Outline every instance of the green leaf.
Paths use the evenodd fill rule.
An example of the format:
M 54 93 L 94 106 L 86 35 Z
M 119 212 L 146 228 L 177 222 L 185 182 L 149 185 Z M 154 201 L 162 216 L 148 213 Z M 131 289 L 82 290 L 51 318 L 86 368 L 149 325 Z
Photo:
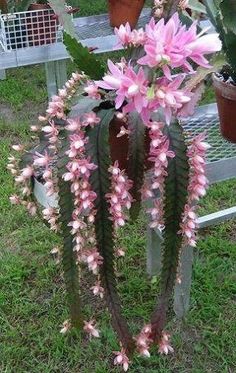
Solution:
M 68 225 L 72 218 L 72 213 L 74 209 L 73 197 L 71 192 L 70 183 L 63 181 L 62 175 L 67 171 L 66 166 L 68 162 L 68 158 L 65 154 L 69 147 L 69 143 L 66 131 L 60 131 L 60 138 L 61 144 L 58 156 L 58 160 L 57 164 L 58 174 L 59 199 L 61 232 L 62 230 L 63 243 L 62 264 L 66 289 L 71 322 L 74 327 L 81 328 L 83 325 L 83 321 L 79 291 L 79 271 L 76 262 L 76 255 L 73 249 L 74 245 L 73 241 L 73 237 L 70 233 L 71 229 Z
M 189 8 L 193 10 L 194 11 L 202 13 L 206 13 L 206 9 L 204 5 L 197 0 L 190 0 L 189 3 Z
M 145 167 L 145 160 L 146 156 L 145 147 L 145 126 L 138 113 L 134 112 L 129 115 L 128 122 L 128 127 L 130 131 L 129 138 L 129 143 L 128 166 L 128 174 L 129 178 L 133 181 L 133 186 L 131 190 L 131 195 L 135 200 L 132 204 L 131 208 L 130 213 L 132 219 L 136 219 L 139 213 L 140 208 L 141 194 L 141 188 L 143 184 Z
M 235 34 L 235 39 L 236 37 L 236 1 L 234 0 L 221 0 L 220 7 L 220 8 L 222 15 L 222 20 L 225 28 L 229 30 L 233 33 Z
M 95 224 L 96 237 L 98 250 L 103 258 L 103 264 L 101 270 L 101 277 L 106 293 L 107 304 L 112 317 L 112 323 L 124 348 L 131 352 L 134 346 L 132 336 L 128 330 L 128 326 L 122 314 L 121 304 L 117 290 L 117 286 L 114 268 L 114 231 L 113 224 L 110 218 L 109 207 L 105 195 L 111 191 L 111 185 L 110 176 L 108 169 L 111 163 L 109 140 L 109 125 L 114 116 L 114 108 L 106 110 L 101 110 L 96 114 L 101 118 L 101 122 L 93 128 L 88 129 L 87 134 L 89 138 L 89 142 L 87 146 L 87 154 L 98 167 L 92 174 L 90 180 L 93 190 L 97 193 L 97 198 L 95 202 L 96 213 Z
M 177 233 L 180 229 L 181 218 L 184 211 L 184 207 L 187 201 L 187 191 L 189 179 L 189 170 L 188 159 L 186 153 L 187 149 L 182 129 L 178 122 L 174 122 L 168 127 L 166 126 L 165 131 L 170 141 L 170 149 L 175 152 L 175 158 L 169 159 L 168 166 L 168 176 L 166 177 L 164 194 L 165 206 L 164 218 L 165 224 L 165 228 L 163 234 L 163 240 L 162 269 L 160 283 L 161 290 L 158 303 L 151 319 L 152 325 L 153 338 L 156 342 L 160 339 L 166 320 L 166 316 L 170 299 L 172 294 L 176 278 L 180 252 L 182 244 L 182 236 Z
M 72 37 L 66 32 L 64 32 L 64 43 L 68 52 L 76 65 L 77 65 L 78 68 L 92 79 L 100 79 L 103 77 L 105 70 L 100 62 L 98 61 L 93 53 L 90 53 L 88 48 L 83 46 L 82 44 L 73 37 Z

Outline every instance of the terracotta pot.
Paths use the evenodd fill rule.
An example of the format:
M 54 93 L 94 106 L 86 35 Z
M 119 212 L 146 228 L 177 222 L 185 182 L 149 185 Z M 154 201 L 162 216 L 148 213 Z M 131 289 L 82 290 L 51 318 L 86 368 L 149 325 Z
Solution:
M 213 77 L 213 82 L 215 90 L 216 96 L 219 115 L 220 121 L 220 127 L 222 135 L 224 138 L 231 142 L 236 143 L 236 86 L 225 82 L 220 79 L 214 74 Z
M 109 131 L 109 139 L 112 162 L 114 163 L 117 159 L 119 163 L 119 167 L 121 170 L 125 169 L 127 173 L 128 171 L 128 158 L 129 140 L 128 135 L 126 135 L 116 138 L 120 131 L 122 125 L 123 127 L 125 123 L 121 120 L 114 117 L 114 118 L 110 124 Z M 150 139 L 148 135 L 148 131 L 146 129 L 145 149 L 147 154 L 149 153 L 150 143 Z M 145 168 L 150 169 L 153 164 L 147 160 L 145 162 Z
M 133 29 L 136 25 L 143 7 L 145 2 L 145 0 L 108 0 L 108 4 L 110 17 L 110 25 L 113 27 L 118 27 L 122 24 L 128 22 Z
M 54 43 L 56 41 L 57 25 L 57 21 L 54 14 L 49 4 L 31 4 L 28 9 L 30 11 L 34 11 L 51 10 L 48 14 L 32 13 L 27 15 L 27 28 L 29 43 L 30 46 L 36 46 Z

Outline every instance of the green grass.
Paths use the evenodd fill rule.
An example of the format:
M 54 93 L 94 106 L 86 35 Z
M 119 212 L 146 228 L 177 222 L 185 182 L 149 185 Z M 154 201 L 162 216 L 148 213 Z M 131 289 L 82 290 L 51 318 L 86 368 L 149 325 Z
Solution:
M 98 315 L 101 339 L 90 343 L 74 331 L 63 337 L 59 332 L 60 327 L 64 320 L 68 318 L 61 267 L 56 265 L 50 255 L 51 248 L 59 242 L 58 238 L 50 232 L 39 218 L 29 218 L 23 208 L 9 206 L 8 196 L 14 192 L 13 182 L 6 169 L 7 160 L 10 150 L 10 145 L 20 140 L 27 141 L 29 134 L 29 124 L 35 123 L 36 113 L 43 111 L 46 101 L 45 77 L 41 66 L 12 70 L 8 72 L 8 79 L 0 82 L 0 138 L 0 296 L 0 373 L 108 373 L 119 372 L 112 365 L 112 352 L 120 347 L 110 325 L 109 315 L 100 306 L 90 302 L 85 308 L 85 315 Z M 236 371 L 235 341 L 236 337 L 235 309 L 236 297 L 236 246 L 235 221 L 232 221 L 201 231 L 198 245 L 195 251 L 191 307 L 186 319 L 182 322 L 175 320 L 169 323 L 168 329 L 172 335 L 172 343 L 176 352 L 171 356 L 161 357 L 153 350 L 151 359 L 135 358 L 130 369 L 130 373 L 230 373 Z M 146 276 L 145 259 L 145 224 L 141 218 L 138 223 L 126 227 L 120 236 L 120 244 L 127 249 L 127 256 L 118 263 L 119 286 L 125 313 L 133 331 L 137 331 L 146 321 L 155 301 L 158 281 L 152 281 Z M 220 208 L 236 205 L 236 184 L 234 179 L 211 187 L 207 196 L 201 203 L 201 214 L 215 211 Z M 87 15 L 91 10 L 104 11 L 104 1 L 86 1 L 80 0 L 80 6 Z M 86 273 L 83 285 L 83 298 L 88 303 L 91 299 L 86 290 L 89 279 Z

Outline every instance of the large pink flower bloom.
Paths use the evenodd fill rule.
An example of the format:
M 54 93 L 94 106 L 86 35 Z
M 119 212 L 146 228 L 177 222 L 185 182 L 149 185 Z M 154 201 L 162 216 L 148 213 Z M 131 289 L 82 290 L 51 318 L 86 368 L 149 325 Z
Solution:
M 168 79 L 171 79 L 170 67 L 173 68 L 181 67 L 190 71 L 193 71 L 187 59 L 191 59 L 198 64 L 205 67 L 209 67 L 210 65 L 203 55 L 219 51 L 221 48 L 221 43 L 217 34 L 211 34 L 202 36 L 203 32 L 197 35 L 197 26 L 195 22 L 188 30 L 181 22 L 177 13 L 172 16 L 172 18 L 165 24 L 163 18 L 156 24 L 153 18 L 146 27 L 146 41 L 144 48 L 146 55 L 138 60 L 138 63 L 142 65 L 147 65 L 152 68 L 155 67 L 161 67 L 164 73 Z
M 131 66 L 122 67 L 114 64 L 109 60 L 108 63 L 109 73 L 103 77 L 103 81 L 98 81 L 97 83 L 99 87 L 110 90 L 115 90 L 116 92 L 115 105 L 116 103 L 116 109 L 119 109 L 126 100 L 131 103 L 133 108 L 138 112 L 141 113 L 143 107 L 147 106 L 148 102 L 146 96 L 148 82 L 144 72 L 142 68 L 139 68 L 137 74 Z
M 161 78 L 156 81 L 156 85 L 154 89 L 154 97 L 150 101 L 148 107 L 151 112 L 155 111 L 162 107 L 165 117 L 167 124 L 169 124 L 171 119 L 172 114 L 177 112 L 184 104 L 190 101 L 190 94 L 185 93 L 183 90 L 179 89 L 183 81 L 185 76 L 183 74 L 179 74 L 173 81 L 169 81 L 165 78 Z

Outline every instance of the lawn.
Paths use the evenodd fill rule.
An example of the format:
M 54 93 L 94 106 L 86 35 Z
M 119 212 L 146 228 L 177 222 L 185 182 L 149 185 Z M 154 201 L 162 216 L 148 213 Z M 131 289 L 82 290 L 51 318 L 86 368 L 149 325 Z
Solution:
M 90 306 L 85 308 L 85 314 L 100 314 L 101 339 L 89 342 L 74 331 L 65 336 L 59 333 L 61 325 L 68 316 L 61 267 L 55 263 L 50 254 L 52 247 L 59 243 L 59 238 L 51 233 L 41 220 L 30 218 L 22 208 L 10 206 L 8 196 L 14 192 L 13 182 L 6 169 L 11 144 L 29 139 L 29 125 L 35 123 L 38 113 L 42 113 L 46 106 L 45 76 L 42 65 L 8 71 L 7 81 L 0 81 L 0 171 L 0 316 L 0 373 L 110 373 L 119 371 L 112 366 L 112 351 L 119 349 L 116 337 L 111 329 L 109 315 L 92 302 Z M 236 371 L 236 354 L 235 350 L 236 330 L 235 312 L 236 308 L 236 245 L 235 220 L 209 229 L 201 231 L 198 245 L 195 251 L 191 308 L 184 321 L 172 320 L 168 326 L 168 330 L 173 335 L 172 342 L 175 352 L 172 356 L 162 357 L 153 351 L 152 356 L 149 360 L 135 357 L 129 372 L 134 373 L 209 373 L 232 373 Z M 132 330 L 137 331 L 147 319 L 155 301 L 158 284 L 158 278 L 151 279 L 147 277 L 145 266 L 145 221 L 141 217 L 138 223 L 128 225 L 120 235 L 121 245 L 127 248 L 127 256 L 119 261 L 118 268 L 121 295 L 124 308 L 124 313 L 129 320 Z M 215 211 L 220 207 L 229 207 L 236 204 L 236 184 L 234 179 L 211 187 L 207 196 L 201 203 L 200 214 Z M 103 12 L 105 1 L 90 1 L 80 0 L 80 6 L 84 14 Z M 83 299 L 88 299 L 86 281 L 84 283 Z M 212 99 L 212 94 L 206 94 L 206 100 Z

